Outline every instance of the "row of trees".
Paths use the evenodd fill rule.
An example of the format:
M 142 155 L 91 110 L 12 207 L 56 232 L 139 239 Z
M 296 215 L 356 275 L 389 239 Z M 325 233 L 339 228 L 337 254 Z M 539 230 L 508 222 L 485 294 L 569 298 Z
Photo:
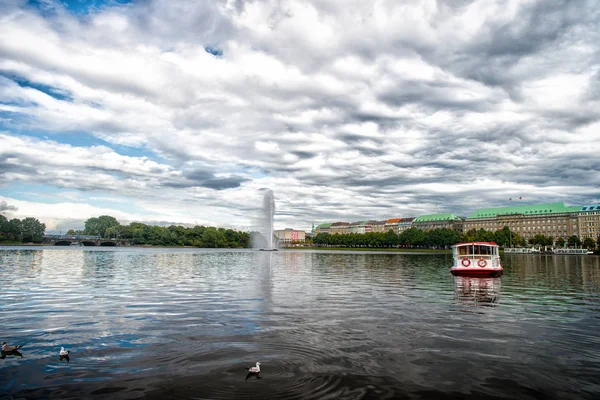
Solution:
M 106 215 L 85 220 L 83 231 L 68 230 L 67 235 L 96 235 L 105 238 L 128 239 L 134 244 L 142 244 L 172 246 L 190 246 L 208 248 L 249 248 L 250 234 L 229 229 L 200 226 L 190 228 L 174 225 L 166 227 L 135 222 L 127 225 L 121 225 L 114 217 Z
M 472 229 L 463 234 L 453 230 L 445 228 L 428 231 L 412 228 L 397 234 L 390 230 L 386 233 L 372 232 L 361 234 L 340 234 L 332 235 L 325 233 L 320 233 L 313 238 L 313 244 L 320 246 L 345 247 L 371 247 L 376 248 L 401 246 L 406 247 L 437 248 L 446 248 L 460 242 L 472 242 L 476 241 L 487 242 L 495 242 L 502 247 L 525 247 L 526 241 L 519 235 L 511 231 L 508 226 L 494 232 L 483 229 Z M 537 235 L 529 240 L 529 244 L 543 246 L 552 246 L 563 247 L 567 245 L 571 247 L 585 247 L 592 250 L 596 247 L 596 242 L 590 238 L 586 238 L 582 243 L 578 237 L 574 235 L 567 239 L 559 238 L 555 241 L 553 237 Z M 597 243 L 600 248 L 600 236 Z
M 340 234 L 332 235 L 325 233 L 320 233 L 313 238 L 313 244 L 320 246 L 347 247 L 362 247 L 381 248 L 402 246 L 409 247 L 422 247 L 445 248 L 461 241 L 461 233 L 447 228 L 425 231 L 415 228 L 411 228 L 397 235 L 391 230 L 385 233 L 375 232 L 371 232 L 363 234 Z
M 15 218 L 8 220 L 5 216 L 0 214 L 0 241 L 23 242 L 23 243 L 34 242 L 42 242 L 46 226 L 35 218 L 28 217 L 22 220 Z

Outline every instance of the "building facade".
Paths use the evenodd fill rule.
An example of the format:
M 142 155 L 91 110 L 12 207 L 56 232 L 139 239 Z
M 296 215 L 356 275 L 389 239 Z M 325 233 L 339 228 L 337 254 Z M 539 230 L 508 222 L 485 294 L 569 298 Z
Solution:
M 506 226 L 526 240 L 530 239 L 539 234 L 552 237 L 556 240 L 560 237 L 566 239 L 572 235 L 579 236 L 578 219 L 581 207 L 572 207 L 566 206 L 562 203 L 545 203 L 547 204 L 525 205 L 508 207 L 480 209 L 469 215 L 466 220 L 464 226 L 464 232 L 474 229 L 483 229 L 496 232 Z
M 596 204 L 592 205 L 585 205 L 581 207 L 578 213 L 578 225 L 579 237 L 582 241 L 586 238 L 591 238 L 596 241 L 600 236 L 600 204 Z
M 402 218 L 391 218 L 393 219 L 388 219 L 385 224 L 385 232 L 389 232 L 389 230 L 391 230 L 395 233 L 398 234 L 398 224 L 400 223 L 401 219 Z
M 333 235 L 336 234 L 344 234 L 348 233 L 348 228 L 350 224 L 347 222 L 336 222 L 331 224 L 329 231 L 329 233 Z
M 435 214 L 423 215 L 416 218 L 412 221 L 412 227 L 414 227 L 426 231 L 437 229 L 445 228 L 463 232 L 463 220 L 459 217 L 453 214 L 448 213 L 444 214 Z
M 274 234 L 277 238 L 279 243 L 282 244 L 300 243 L 304 243 L 306 238 L 306 232 L 292 229 L 288 227 L 287 229 L 274 231 Z
M 371 232 L 377 232 L 381 233 L 385 232 L 385 225 L 386 221 L 384 220 L 382 221 L 371 221 Z
M 331 223 L 322 223 L 324 224 L 320 224 L 315 228 L 314 233 L 315 236 L 319 234 L 320 233 L 325 233 L 329 234 Z
M 398 224 L 398 234 L 399 234 L 412 227 L 412 224 L 415 219 L 415 217 L 411 217 L 409 218 L 402 218 Z

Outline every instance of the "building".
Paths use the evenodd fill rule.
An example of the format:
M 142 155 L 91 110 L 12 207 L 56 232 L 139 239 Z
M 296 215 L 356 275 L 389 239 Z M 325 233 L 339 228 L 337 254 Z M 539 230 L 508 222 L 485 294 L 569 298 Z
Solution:
M 408 218 L 402 218 L 398 224 L 398 234 L 399 234 L 408 229 L 412 227 L 412 224 L 415 219 L 415 217 L 412 217 Z
M 360 221 L 358 222 L 353 222 L 349 224 L 347 231 L 347 233 L 349 233 L 364 234 L 372 231 L 372 221 Z
M 329 233 L 333 235 L 336 234 L 344 234 L 348 233 L 348 228 L 350 224 L 347 222 L 336 222 L 331 224 L 329 231 Z
M 277 238 L 279 243 L 282 244 L 300 243 L 304 243 L 306 238 L 306 232 L 292 229 L 291 228 L 287 228 L 283 230 L 278 230 L 274 231 L 274 234 Z
M 464 224 L 464 232 L 474 229 L 483 229 L 496 232 L 506 226 L 526 240 L 530 239 L 539 234 L 552 237 L 556 240 L 560 237 L 566 239 L 572 235 L 579 235 L 578 221 L 582 207 L 574 207 L 566 206 L 562 203 L 553 203 L 494 208 L 479 209 L 468 216 Z
M 426 231 L 437 229 L 445 228 L 463 232 L 463 220 L 459 217 L 453 214 L 447 213 L 443 214 L 435 214 L 423 215 L 416 218 L 412 222 L 412 227 L 414 227 Z
M 315 236 L 319 234 L 320 233 L 325 233 L 329 234 L 330 228 L 332 224 L 330 223 L 325 223 L 318 225 L 314 230 L 314 234 Z
M 591 238 L 596 241 L 600 236 L 600 204 L 596 204 L 592 205 L 585 205 L 581 207 L 578 213 L 578 227 L 579 237 L 582 241 L 586 238 Z
M 384 220 L 382 221 L 371 221 L 371 232 L 378 232 L 382 233 L 385 232 L 385 225 L 386 221 Z
M 389 232 L 389 230 L 391 230 L 395 233 L 398 234 L 398 224 L 400 223 L 401 219 L 402 218 L 391 218 L 393 219 L 388 219 L 385 224 L 385 232 Z

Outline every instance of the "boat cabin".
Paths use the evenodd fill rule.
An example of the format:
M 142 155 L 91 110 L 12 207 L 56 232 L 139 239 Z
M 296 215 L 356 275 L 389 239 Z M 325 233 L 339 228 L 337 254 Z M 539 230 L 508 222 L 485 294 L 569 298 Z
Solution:
M 456 275 L 498 276 L 504 271 L 500 261 L 499 250 L 499 246 L 493 242 L 472 242 L 468 243 L 459 243 L 453 247 L 453 257 L 454 261 L 450 272 Z
M 490 259 L 495 258 L 499 256 L 499 247 L 496 243 L 492 242 L 473 242 L 471 243 L 460 243 L 454 246 L 453 247 L 453 255 L 456 259 L 458 257 L 461 259 L 465 258 L 473 260 L 486 259 Z

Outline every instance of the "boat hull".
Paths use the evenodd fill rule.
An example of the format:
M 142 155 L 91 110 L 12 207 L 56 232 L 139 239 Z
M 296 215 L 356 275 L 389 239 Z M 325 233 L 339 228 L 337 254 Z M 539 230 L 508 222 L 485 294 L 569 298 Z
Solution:
M 453 275 L 458 276 L 475 276 L 496 277 L 502 275 L 504 269 L 500 268 L 474 268 L 464 267 L 456 268 L 454 267 L 450 270 Z

